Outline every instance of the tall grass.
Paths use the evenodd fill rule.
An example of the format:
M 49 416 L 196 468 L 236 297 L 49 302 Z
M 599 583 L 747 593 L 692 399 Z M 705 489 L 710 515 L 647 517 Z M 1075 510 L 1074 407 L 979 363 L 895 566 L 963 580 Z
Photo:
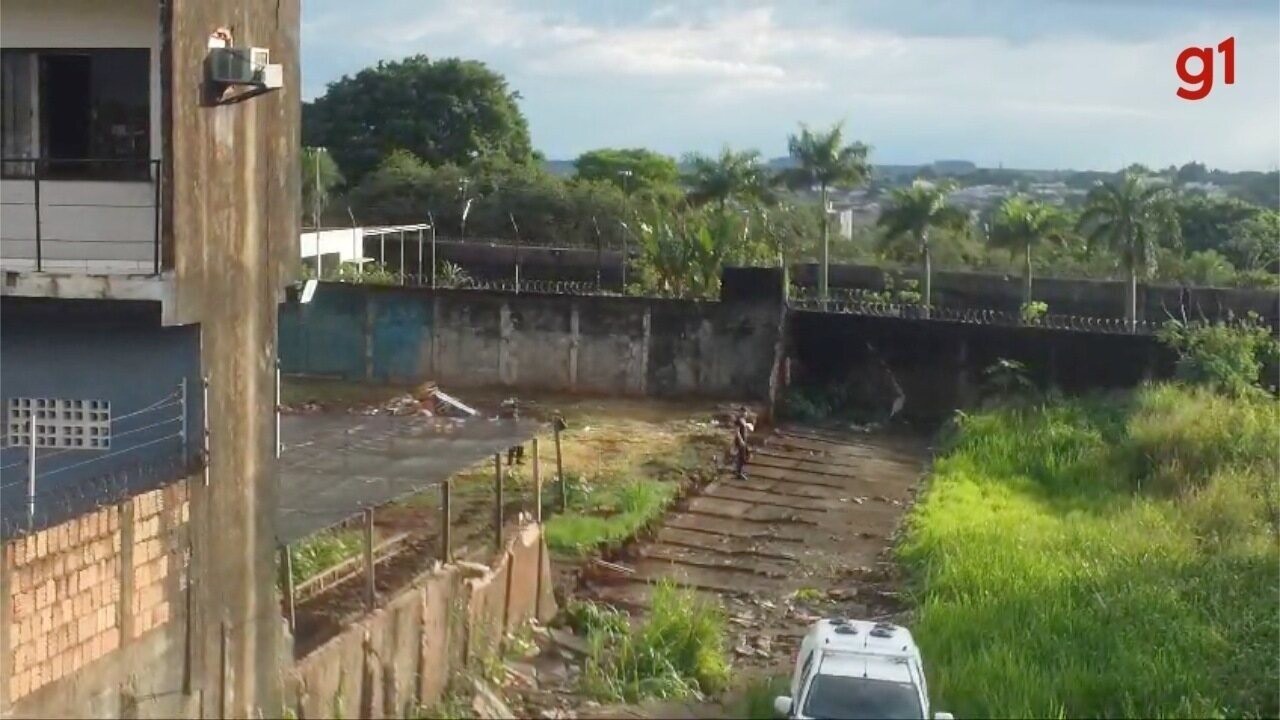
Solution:
M 729 664 L 724 647 L 725 619 L 720 608 L 692 591 L 663 582 L 654 588 L 649 612 L 639 625 L 632 625 L 625 614 L 597 605 L 579 607 L 572 614 L 590 642 L 590 652 L 582 674 L 583 690 L 588 694 L 607 701 L 632 702 L 645 698 L 676 698 L 721 692 L 728 684 Z
M 659 517 L 676 496 L 678 486 L 673 482 L 637 478 L 584 491 L 576 509 L 586 510 L 582 515 L 577 512 L 555 515 L 546 522 L 546 537 L 549 548 L 557 551 L 574 554 L 582 554 L 598 548 L 616 545 L 625 541 Z
M 362 549 L 361 532 L 352 530 L 336 530 L 317 534 L 291 548 L 292 574 L 294 583 L 300 583 L 346 560 L 358 556 Z
M 971 717 L 1139 715 L 1143 716 L 1272 715 L 1280 713 L 1277 680 L 1280 675 L 1280 552 L 1277 548 L 1275 470 L 1279 417 L 1274 399 L 1227 400 L 1206 392 L 1163 386 L 1143 388 L 1129 397 L 1102 397 L 988 411 L 960 419 L 935 470 L 930 490 L 914 510 L 898 554 L 911 573 L 916 612 L 915 632 L 924 652 L 935 707 Z

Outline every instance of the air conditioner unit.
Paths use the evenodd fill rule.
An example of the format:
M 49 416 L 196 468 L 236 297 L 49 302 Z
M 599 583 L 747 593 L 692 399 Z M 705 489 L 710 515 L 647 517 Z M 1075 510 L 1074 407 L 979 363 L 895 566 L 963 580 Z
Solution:
M 209 65 L 210 81 L 227 85 L 264 85 L 270 64 L 269 48 L 242 47 L 240 48 L 214 48 L 210 50 Z M 279 78 L 279 71 L 275 71 L 274 75 Z

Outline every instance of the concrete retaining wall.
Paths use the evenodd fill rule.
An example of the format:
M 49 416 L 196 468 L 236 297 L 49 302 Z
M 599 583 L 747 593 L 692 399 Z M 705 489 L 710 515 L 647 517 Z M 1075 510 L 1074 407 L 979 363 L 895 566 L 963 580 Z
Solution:
M 350 717 L 376 718 L 407 717 L 414 707 L 429 707 L 441 700 L 452 677 L 473 662 L 498 651 L 505 633 L 532 619 L 547 621 L 556 614 L 549 563 L 539 525 L 529 524 L 520 529 L 487 569 L 466 564 L 440 566 L 422 576 L 367 617 L 299 660 L 285 678 L 285 702 L 300 718 Z
M 627 297 L 596 297 L 380 287 L 322 283 L 311 303 L 283 305 L 280 320 L 282 368 L 285 372 L 336 376 L 354 380 L 414 382 L 429 378 L 451 386 L 486 385 L 637 395 L 669 396 L 693 394 L 766 400 L 771 388 L 775 350 L 783 319 L 781 272 L 774 270 L 747 270 L 736 286 L 727 273 L 725 299 L 719 302 Z

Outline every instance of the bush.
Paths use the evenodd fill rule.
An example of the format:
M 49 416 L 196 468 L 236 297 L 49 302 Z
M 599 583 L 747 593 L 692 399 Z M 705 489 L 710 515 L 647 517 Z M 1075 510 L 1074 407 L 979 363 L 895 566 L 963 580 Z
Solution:
M 622 613 L 597 607 L 581 613 L 591 650 L 582 674 L 583 690 L 603 700 L 633 702 L 647 697 L 672 698 L 718 693 L 726 687 L 729 679 L 729 664 L 724 648 L 724 615 L 719 607 L 691 590 L 679 588 L 668 581 L 654 587 L 648 615 L 639 627 L 631 627 Z
M 1177 377 L 1188 383 L 1208 386 L 1220 392 L 1237 397 L 1256 391 L 1260 384 L 1260 373 L 1267 360 L 1276 355 L 1277 340 L 1269 330 L 1251 321 L 1237 325 L 1184 323 L 1172 320 L 1162 328 L 1159 334 L 1160 339 L 1178 352 Z

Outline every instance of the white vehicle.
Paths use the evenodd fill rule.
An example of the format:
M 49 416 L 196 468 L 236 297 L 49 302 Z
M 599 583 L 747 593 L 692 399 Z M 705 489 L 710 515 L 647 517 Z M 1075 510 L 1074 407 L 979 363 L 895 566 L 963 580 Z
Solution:
M 885 623 L 835 618 L 822 620 L 814 624 L 801 643 L 790 687 L 790 696 L 775 697 L 774 710 L 781 718 L 850 719 L 870 718 L 922 720 L 929 717 L 929 700 L 920 652 L 907 628 Z M 952 720 L 950 713 L 937 712 L 933 720 Z

